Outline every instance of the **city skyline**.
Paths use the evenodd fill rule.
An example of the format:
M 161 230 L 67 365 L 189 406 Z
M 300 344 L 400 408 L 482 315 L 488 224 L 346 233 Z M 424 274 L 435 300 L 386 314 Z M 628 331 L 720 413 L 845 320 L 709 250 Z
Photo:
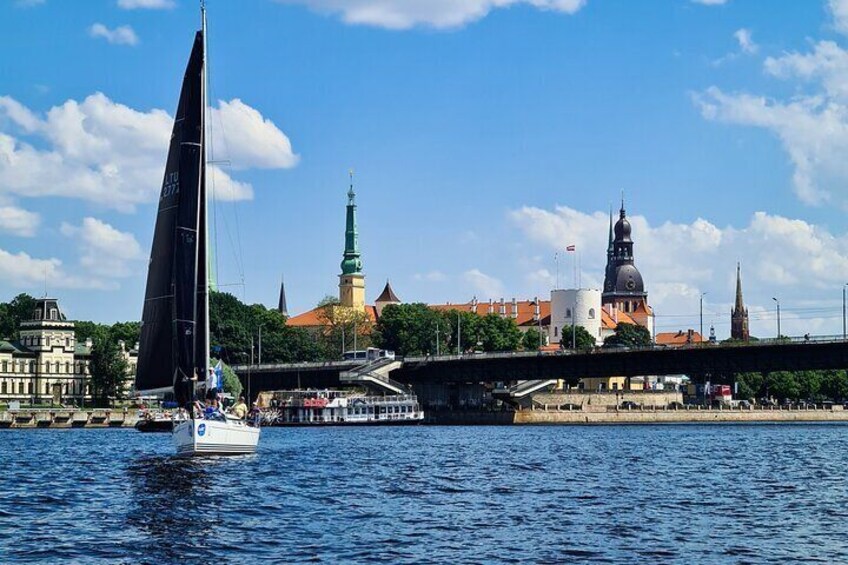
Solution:
M 699 297 L 705 293 L 704 331 L 713 323 L 720 338 L 729 335 L 737 261 L 741 261 L 751 335 L 769 337 L 777 330 L 772 296 L 781 299 L 783 333 L 842 333 L 842 284 L 848 281 L 848 238 L 844 223 L 848 171 L 839 160 L 848 129 L 846 102 L 848 3 L 834 0 L 786 6 L 778 12 L 752 3 L 671 1 L 648 5 L 576 0 L 477 2 L 395 4 L 382 0 L 288 0 L 238 5 L 210 2 L 211 97 L 216 188 L 223 202 L 219 207 L 219 283 L 245 301 L 274 305 L 284 273 L 289 310 L 304 311 L 335 290 L 344 237 L 344 207 L 348 168 L 355 168 L 363 269 L 368 278 L 367 301 L 372 301 L 388 278 L 404 301 L 443 302 L 546 296 L 555 282 L 554 254 L 574 244 L 581 256 L 583 286 L 602 287 L 609 206 L 624 188 L 639 267 L 657 317 L 657 331 L 697 328 Z M 18 56 L 4 58 L 0 82 L 0 291 L 6 300 L 20 291 L 40 295 L 45 283 L 73 318 L 109 321 L 139 318 L 155 208 L 181 69 L 198 16 L 195 1 L 111 0 L 72 6 L 29 0 L 0 5 L 0 45 Z M 569 279 L 570 265 L 561 259 L 561 282 Z

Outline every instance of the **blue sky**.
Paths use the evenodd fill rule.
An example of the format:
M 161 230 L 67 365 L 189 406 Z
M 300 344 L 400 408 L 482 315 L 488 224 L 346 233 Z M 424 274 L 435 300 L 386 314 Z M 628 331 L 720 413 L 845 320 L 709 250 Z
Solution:
M 843 220 L 848 200 L 848 104 L 848 3 L 838 0 L 776 4 L 768 1 L 432 0 L 253 0 L 241 2 L 209 0 L 214 159 L 230 162 L 217 171 L 219 283 L 247 301 L 273 304 L 284 272 L 291 312 L 306 310 L 336 289 L 342 246 L 348 169 L 354 168 L 368 297 L 373 301 L 387 278 L 404 301 L 444 302 L 545 296 L 556 281 L 555 253 L 577 244 L 583 285 L 598 285 L 602 279 L 608 209 L 623 189 L 634 224 L 635 253 L 662 331 L 697 326 L 699 294 L 706 292 L 705 322 L 727 336 L 736 260 L 741 260 L 753 334 L 774 333 L 773 295 L 782 299 L 784 329 L 790 333 L 841 333 L 841 286 L 848 281 L 848 237 Z M 156 201 L 172 112 L 198 16 L 197 2 L 185 0 L 110 0 L 79 2 L 9 0 L 0 4 L 0 262 L 0 297 L 43 292 L 45 282 L 74 318 L 111 321 L 139 318 Z M 560 259 L 561 283 L 570 282 L 569 255 Z

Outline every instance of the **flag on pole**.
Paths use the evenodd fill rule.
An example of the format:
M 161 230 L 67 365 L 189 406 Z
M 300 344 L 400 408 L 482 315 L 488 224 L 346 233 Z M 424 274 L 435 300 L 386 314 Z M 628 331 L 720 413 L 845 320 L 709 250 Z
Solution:
M 577 251 L 576 250 L 576 245 L 570 245 L 566 247 L 566 251 L 571 252 Z

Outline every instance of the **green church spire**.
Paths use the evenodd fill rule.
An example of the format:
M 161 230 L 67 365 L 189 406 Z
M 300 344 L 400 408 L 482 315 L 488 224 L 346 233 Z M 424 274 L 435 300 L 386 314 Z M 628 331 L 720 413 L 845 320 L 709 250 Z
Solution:
M 351 169 L 350 174 L 350 187 L 348 193 L 348 201 L 346 215 L 345 248 L 343 261 L 341 263 L 342 275 L 361 274 L 362 266 L 358 244 L 358 233 L 356 219 L 356 211 L 355 194 L 353 186 L 353 172 Z

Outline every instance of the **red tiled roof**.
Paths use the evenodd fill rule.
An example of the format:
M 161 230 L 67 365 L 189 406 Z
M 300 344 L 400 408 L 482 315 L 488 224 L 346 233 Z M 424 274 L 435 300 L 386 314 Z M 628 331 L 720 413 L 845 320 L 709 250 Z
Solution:
M 669 332 L 657 333 L 655 337 L 655 343 L 659 345 L 676 346 L 686 345 L 692 343 L 700 343 L 704 340 L 698 331 L 688 330 L 692 332 L 691 342 L 690 340 L 688 331 L 681 330 L 676 332 Z
M 513 317 L 518 326 L 535 326 L 539 324 L 539 320 L 534 319 L 535 309 L 535 302 L 531 300 L 526 300 L 522 301 L 516 301 L 515 305 L 510 301 L 505 301 L 504 306 L 507 317 Z M 443 311 L 456 310 L 466 312 L 474 312 L 473 305 L 471 302 L 462 304 L 433 304 L 428 306 L 432 309 Z M 550 324 L 550 301 L 539 300 L 539 307 L 542 326 Z M 478 302 L 476 305 L 476 313 L 482 316 L 489 313 L 489 302 Z M 495 314 L 501 314 L 501 305 L 499 301 L 491 303 L 492 308 L 491 312 Z M 514 313 L 513 306 L 517 311 L 517 315 Z

